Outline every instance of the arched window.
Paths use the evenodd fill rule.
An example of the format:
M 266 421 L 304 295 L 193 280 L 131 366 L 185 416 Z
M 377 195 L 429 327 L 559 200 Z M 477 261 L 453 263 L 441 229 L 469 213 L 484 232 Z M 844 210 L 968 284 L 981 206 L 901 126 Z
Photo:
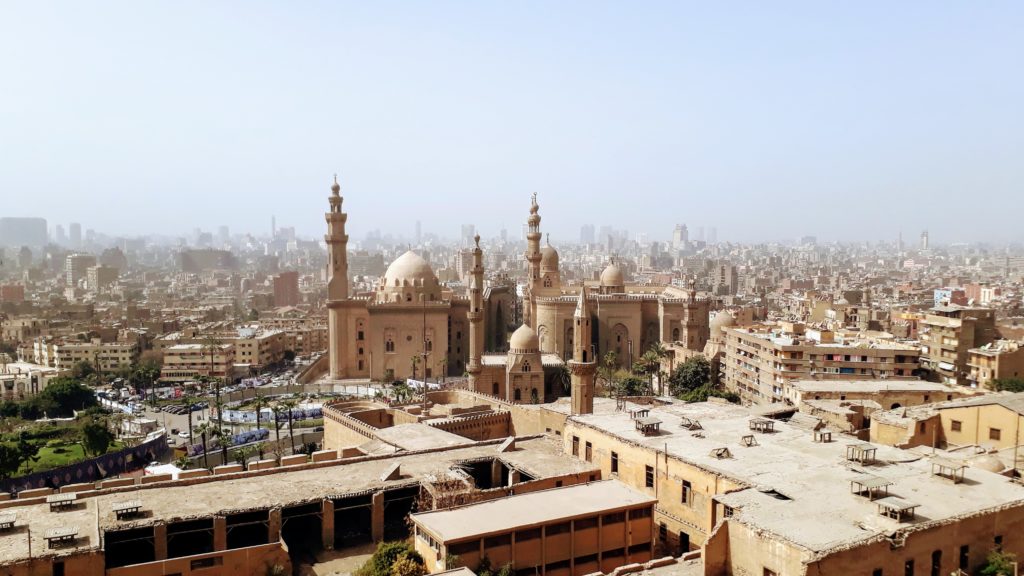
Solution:
M 492 385 L 492 394 L 496 396 L 499 394 L 499 385 L 496 381 Z
M 514 392 L 514 400 L 516 401 L 520 401 L 521 399 L 521 391 L 517 388 Z
M 546 287 L 550 288 L 552 286 L 552 282 L 549 276 L 545 276 L 543 283 L 543 286 Z
M 394 342 L 390 337 L 385 343 L 385 351 L 388 352 L 393 352 L 395 351 Z
M 674 328 L 672 332 L 672 340 L 674 341 L 678 341 L 680 336 L 680 332 L 678 328 Z
M 530 372 L 531 368 L 529 362 L 524 362 L 522 365 L 522 372 Z

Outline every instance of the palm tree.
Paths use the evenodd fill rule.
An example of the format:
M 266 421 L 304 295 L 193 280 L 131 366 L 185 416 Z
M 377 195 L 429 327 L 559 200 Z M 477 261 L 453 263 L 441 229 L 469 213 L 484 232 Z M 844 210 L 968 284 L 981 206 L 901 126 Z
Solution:
M 219 401 L 216 401 L 217 414 L 218 414 L 216 429 L 221 442 L 222 450 L 222 459 L 223 463 L 227 464 L 229 439 L 231 438 L 230 430 L 223 428 L 223 419 L 222 415 L 223 407 Z
M 673 352 L 667 349 L 662 342 L 653 342 L 648 351 L 654 355 L 657 358 L 658 364 L 657 372 L 659 376 L 659 394 L 664 394 L 663 377 L 660 369 L 661 361 L 673 355 Z
M 196 432 L 200 435 L 203 449 L 204 467 L 209 470 L 207 442 L 208 435 L 212 433 L 212 428 L 209 421 L 207 421 L 197 427 Z
M 294 400 L 287 400 L 281 403 L 283 407 L 287 410 L 287 415 L 291 448 L 291 454 L 295 453 L 294 435 L 293 422 L 293 409 L 297 406 L 297 402 Z
M 271 407 L 272 412 L 274 416 L 274 420 L 276 436 L 276 440 L 277 452 L 280 453 L 280 415 L 284 408 L 279 404 Z
M 187 413 L 188 423 L 189 444 L 193 444 L 192 419 L 192 408 L 198 399 L 195 396 L 188 392 L 187 392 L 182 398 L 185 404 Z
M 417 375 L 417 368 L 420 362 L 420 356 L 414 354 L 411 358 L 412 375 L 412 379 L 415 380 Z
M 254 403 L 256 414 L 256 430 L 258 431 L 261 426 L 261 409 L 265 406 L 266 402 L 257 389 Z M 260 460 L 263 458 L 263 447 L 261 442 L 258 447 Z

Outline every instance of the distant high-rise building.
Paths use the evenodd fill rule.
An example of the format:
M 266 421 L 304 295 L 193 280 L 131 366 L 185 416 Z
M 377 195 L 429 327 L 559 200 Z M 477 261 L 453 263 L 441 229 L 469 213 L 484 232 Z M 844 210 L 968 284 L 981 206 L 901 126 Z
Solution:
M 54 242 L 60 246 L 65 246 L 67 243 L 67 238 L 65 230 L 63 226 L 59 224 L 55 226 Z
M 675 250 L 679 250 L 684 249 L 686 244 L 689 240 L 688 233 L 688 227 L 684 224 L 677 224 L 673 232 L 672 243 L 672 248 Z
M 66 285 L 70 287 L 75 287 L 81 279 L 85 278 L 90 267 L 96 266 L 97 262 L 95 256 L 88 254 L 75 253 L 67 255 L 65 263 L 65 275 Z
M 696 240 L 700 242 L 704 242 L 705 239 L 704 228 L 703 226 L 697 228 Z
M 921 233 L 920 244 L 920 250 L 924 251 L 929 249 L 929 234 L 927 230 L 925 230 Z
M 588 224 L 581 227 L 580 236 L 580 244 L 591 244 L 595 243 L 595 228 L 593 224 Z
M 229 227 L 225 225 L 221 225 L 218 229 L 218 239 L 219 243 L 223 246 L 228 244 L 230 238 Z
M 717 227 L 711 227 L 709 231 L 708 238 L 708 244 L 717 244 Z
M 76 249 L 82 247 L 82 231 L 81 224 L 73 221 L 69 226 L 69 235 L 70 247 Z
M 278 307 L 287 306 L 297 306 L 300 302 L 300 297 L 298 279 L 298 272 L 294 271 L 285 271 L 274 277 L 273 283 L 274 293 L 274 305 Z
M 464 224 L 461 228 L 461 242 L 462 246 L 469 246 L 474 244 L 474 238 L 476 231 L 475 226 L 471 224 Z
M 24 245 L 38 247 L 45 246 L 48 242 L 47 224 L 45 219 L 30 217 L 2 217 L 0 221 L 0 245 L 12 246 L 12 247 Z

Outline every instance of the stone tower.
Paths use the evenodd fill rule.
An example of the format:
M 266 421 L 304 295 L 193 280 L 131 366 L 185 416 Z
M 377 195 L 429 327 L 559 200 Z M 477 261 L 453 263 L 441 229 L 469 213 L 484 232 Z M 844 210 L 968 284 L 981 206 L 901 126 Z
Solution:
M 535 306 L 535 294 L 541 280 L 540 265 L 542 255 L 540 249 L 541 232 L 539 227 L 541 220 L 539 213 L 539 206 L 537 202 L 537 194 L 533 193 L 530 214 L 528 218 L 527 249 L 525 255 L 528 265 L 527 292 L 524 304 L 524 323 L 536 331 Z
M 345 377 L 345 365 L 341 341 L 345 334 L 347 321 L 344 303 L 349 297 L 349 285 L 347 259 L 347 245 L 348 237 L 345 231 L 347 216 L 342 210 L 342 199 L 336 175 L 331 189 L 332 193 L 329 198 L 330 210 L 326 213 L 327 231 L 325 237 L 328 253 L 328 280 L 327 284 L 328 302 L 330 377 L 338 379 Z
M 571 374 L 571 414 L 589 414 L 593 412 L 596 366 L 591 350 L 592 333 L 591 316 L 586 296 L 586 289 L 584 285 L 581 290 L 573 321 L 573 358 L 567 363 Z
M 469 377 L 470 389 L 475 391 L 478 378 L 482 369 L 481 359 L 483 350 L 484 334 L 484 329 L 482 325 L 483 313 L 482 309 L 483 303 L 483 278 L 484 270 L 482 260 L 482 251 L 480 247 L 480 235 L 474 237 L 475 246 L 473 250 L 473 264 L 469 289 L 470 307 L 467 317 L 469 324 L 469 360 L 467 366 L 467 370 Z

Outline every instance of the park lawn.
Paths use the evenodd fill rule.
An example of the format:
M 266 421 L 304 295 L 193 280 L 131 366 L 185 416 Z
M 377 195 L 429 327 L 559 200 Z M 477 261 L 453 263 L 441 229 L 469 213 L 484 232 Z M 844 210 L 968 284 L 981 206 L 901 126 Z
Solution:
M 323 426 L 323 418 L 315 419 L 298 420 L 293 422 L 293 428 L 311 428 L 321 426 Z
M 81 444 L 76 443 L 53 447 L 42 446 L 37 455 L 38 460 L 24 463 L 17 474 L 23 475 L 50 470 L 59 467 L 75 463 L 86 459 Z M 108 453 L 122 449 L 124 444 L 115 441 L 108 449 Z M 63 450 L 61 453 L 56 450 Z

